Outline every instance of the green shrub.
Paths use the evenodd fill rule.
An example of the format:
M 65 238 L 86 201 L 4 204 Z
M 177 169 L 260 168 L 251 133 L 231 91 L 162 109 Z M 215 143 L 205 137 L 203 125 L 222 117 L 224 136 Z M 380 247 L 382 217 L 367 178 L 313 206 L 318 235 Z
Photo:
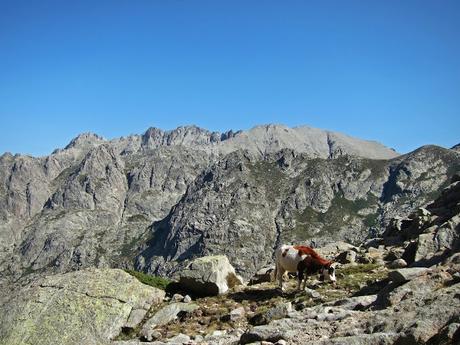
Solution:
M 165 290 L 171 281 L 165 278 L 150 275 L 140 272 L 133 270 L 126 269 L 125 271 L 133 276 L 138 279 L 141 283 L 158 288 L 164 290 Z

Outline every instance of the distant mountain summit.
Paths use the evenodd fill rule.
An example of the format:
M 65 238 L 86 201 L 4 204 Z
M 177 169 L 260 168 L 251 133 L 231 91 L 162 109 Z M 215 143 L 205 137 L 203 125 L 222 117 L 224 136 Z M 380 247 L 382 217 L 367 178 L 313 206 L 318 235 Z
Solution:
M 196 126 L 182 126 L 172 130 L 166 131 L 153 127 L 149 128 L 146 132 L 140 135 L 133 135 L 108 141 L 94 134 L 89 133 L 81 134 L 70 142 L 65 149 L 77 148 L 83 149 L 106 143 L 113 146 L 116 151 L 124 154 L 141 152 L 167 146 L 183 146 L 221 155 L 240 150 L 245 150 L 253 154 L 263 155 L 277 152 L 284 149 L 289 149 L 299 153 L 305 153 L 313 157 L 322 158 L 332 158 L 344 155 L 349 155 L 374 159 L 389 159 L 398 156 L 397 152 L 377 142 L 358 139 L 336 132 L 318 129 L 306 126 L 292 128 L 282 125 L 269 124 L 257 126 L 247 131 L 229 131 L 222 133 L 209 131 Z

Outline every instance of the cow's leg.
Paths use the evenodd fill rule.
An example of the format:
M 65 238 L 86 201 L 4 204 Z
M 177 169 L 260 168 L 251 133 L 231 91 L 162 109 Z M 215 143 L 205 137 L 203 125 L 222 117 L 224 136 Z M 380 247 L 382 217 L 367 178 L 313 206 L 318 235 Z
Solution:
M 302 280 L 304 280 L 304 274 L 303 270 L 298 270 L 297 272 L 298 280 L 297 291 L 298 289 L 299 291 L 301 286 Z M 305 287 L 305 284 L 304 285 Z
M 306 274 L 303 280 L 303 290 L 305 290 L 306 286 L 306 284 L 308 276 Z
M 283 292 L 284 291 L 283 284 L 283 276 L 285 272 L 284 268 L 280 267 L 282 266 L 277 266 L 277 277 L 279 285 L 279 286 Z

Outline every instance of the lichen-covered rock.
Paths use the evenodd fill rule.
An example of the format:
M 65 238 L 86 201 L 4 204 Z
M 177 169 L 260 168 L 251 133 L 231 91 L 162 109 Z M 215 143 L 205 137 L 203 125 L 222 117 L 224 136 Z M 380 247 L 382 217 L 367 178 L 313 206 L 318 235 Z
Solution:
M 69 344 L 106 344 L 112 339 L 117 336 L 130 318 L 132 313 L 136 313 L 140 310 L 148 310 L 152 304 L 161 302 L 164 297 L 164 291 L 142 284 L 135 278 L 120 269 L 88 269 L 70 273 L 45 277 L 14 293 L 9 301 L 2 308 L 0 327 L 0 338 L 5 345 L 22 344 L 26 345 Z
M 183 270 L 178 273 L 179 277 L 179 283 L 185 290 L 189 290 L 198 295 L 205 296 L 211 296 L 224 294 L 230 289 L 237 285 L 242 285 L 244 280 L 235 273 L 235 270 L 226 256 L 209 256 L 200 258 L 193 261 Z

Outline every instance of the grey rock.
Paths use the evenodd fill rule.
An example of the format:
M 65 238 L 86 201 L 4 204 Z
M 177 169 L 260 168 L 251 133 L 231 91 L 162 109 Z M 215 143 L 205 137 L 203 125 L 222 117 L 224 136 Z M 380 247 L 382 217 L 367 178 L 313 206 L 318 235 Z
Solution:
M 385 254 L 384 249 L 379 247 L 380 248 L 369 247 L 367 250 L 367 256 L 373 261 L 383 260 L 384 254 Z
M 234 330 L 222 331 L 214 331 L 213 333 L 209 334 L 206 335 L 203 342 L 197 341 L 197 339 L 194 340 L 201 345 L 201 343 L 206 344 L 215 344 L 219 345 L 232 344 L 238 344 L 239 340 L 241 336 L 244 332 L 240 329 L 232 329 Z
M 402 257 L 404 253 L 404 249 L 400 247 L 394 247 L 390 249 L 389 250 L 387 253 L 384 258 L 385 261 L 394 261 L 402 258 Z M 400 246 L 400 243 L 399 244 Z
M 288 317 L 288 316 L 293 309 L 291 302 L 281 303 L 271 308 L 265 312 L 258 314 L 251 318 L 250 323 L 254 325 L 263 325 L 268 324 L 272 321 Z
M 268 266 L 270 267 L 265 267 L 257 271 L 254 275 L 249 281 L 249 285 L 259 284 L 265 282 L 269 282 L 273 280 L 272 278 L 274 271 L 274 266 Z
M 155 327 L 159 326 L 164 325 L 176 319 L 179 313 L 183 312 L 190 313 L 197 309 L 198 305 L 193 304 L 189 303 L 171 303 L 158 311 L 149 319 L 145 323 L 142 328 L 140 334 L 145 340 L 151 341 L 153 337 L 152 337 Z
M 398 283 L 403 283 L 411 280 L 415 278 L 428 273 L 429 269 L 421 267 L 414 267 L 412 268 L 403 268 L 394 270 L 389 272 L 388 276 L 393 282 Z
M 433 337 L 429 340 L 428 344 L 457 344 L 460 340 L 460 324 L 455 322 L 453 322 L 444 327 L 444 328 Z
M 307 296 L 314 299 L 319 299 L 321 298 L 321 294 L 318 292 L 312 289 L 310 289 L 306 287 L 304 291 L 306 296 Z
M 147 313 L 147 310 L 143 309 L 133 309 L 130 314 L 128 319 L 124 326 L 126 328 L 134 328 L 141 323 Z
M 283 339 L 283 332 L 277 328 L 270 326 L 265 325 L 261 326 L 256 326 L 241 335 L 240 342 L 242 344 L 247 344 L 253 342 L 268 341 L 272 342 L 276 342 Z
M 193 292 L 198 295 L 209 296 L 224 294 L 230 289 L 237 285 L 242 285 L 243 283 L 242 279 L 235 273 L 235 270 L 226 256 L 209 256 L 200 258 L 193 261 L 183 270 L 178 273 L 179 277 L 179 284 L 185 289 Z
M 244 307 L 240 307 L 235 309 L 230 312 L 230 320 L 233 321 L 235 321 L 244 318 L 246 314 Z
M 426 234 L 422 234 L 418 236 L 417 243 L 416 251 L 414 260 L 417 261 L 427 257 L 430 254 L 437 252 L 438 248 L 438 246 L 434 239 L 434 235 L 432 233 L 428 233 Z
M 407 262 L 403 259 L 396 259 L 388 264 L 388 267 L 391 269 L 396 269 L 403 268 L 407 267 Z
M 356 252 L 352 250 L 350 250 L 340 253 L 336 259 L 337 262 L 344 264 L 352 264 L 356 262 L 357 254 Z
M 343 309 L 350 310 L 361 310 L 373 304 L 377 299 L 377 295 L 366 295 L 364 296 L 360 296 L 352 297 L 337 301 L 333 303 L 334 306 L 338 306 Z
M 318 345 L 367 345 L 371 344 L 380 345 L 392 345 L 399 338 L 399 334 L 395 333 L 375 333 L 371 334 L 363 334 L 346 337 L 340 337 L 323 340 L 312 343 Z
M 315 251 L 324 257 L 331 257 L 337 255 L 337 253 L 339 253 L 347 251 L 357 251 L 358 249 L 357 247 L 349 243 L 342 241 L 335 241 L 327 244 L 318 248 L 315 248 Z
M 319 345 L 366 345 L 370 344 L 377 345 L 390 345 L 395 344 L 395 342 L 399 337 L 399 335 L 394 333 L 375 333 L 371 334 L 363 334 L 345 337 L 338 337 L 319 341 L 312 344 Z
M 316 320 L 321 321 L 338 321 L 342 320 L 351 316 L 353 316 L 353 312 L 342 308 L 334 307 L 326 307 L 323 312 L 316 315 Z
M 176 294 L 173 295 L 171 299 L 172 302 L 182 302 L 184 300 L 184 296 L 181 295 L 176 293 Z
M 191 340 L 189 336 L 184 334 L 179 334 L 175 336 L 166 340 L 166 344 L 175 345 L 180 345 L 190 343 L 190 339 Z

